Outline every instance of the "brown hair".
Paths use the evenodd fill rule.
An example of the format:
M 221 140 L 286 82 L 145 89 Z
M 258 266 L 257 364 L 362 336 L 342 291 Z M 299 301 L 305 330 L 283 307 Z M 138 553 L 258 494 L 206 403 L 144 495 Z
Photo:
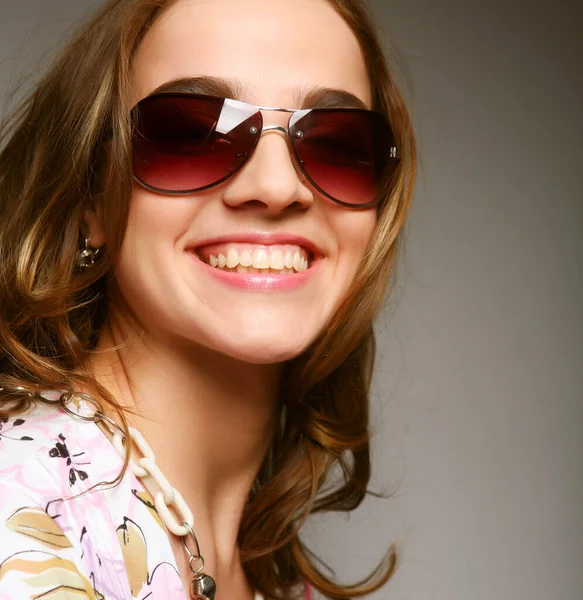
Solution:
M 0 401 L 0 417 L 24 412 L 32 402 L 28 395 L 14 391 L 15 385 L 28 389 L 91 389 L 117 410 L 125 428 L 128 424 L 117 401 L 80 366 L 97 342 L 97 335 L 107 316 L 107 285 L 113 258 L 120 248 L 126 225 L 131 189 L 131 131 L 128 119 L 130 70 L 133 54 L 152 22 L 171 0 L 109 0 L 66 46 L 50 70 L 0 130 L 0 278 L 0 388 L 4 387 L 4 397 Z M 301 542 L 298 532 L 310 514 L 325 511 L 350 511 L 358 507 L 370 491 L 369 392 L 375 353 L 373 322 L 394 279 L 396 258 L 413 189 L 416 171 L 416 147 L 410 116 L 385 57 L 372 21 L 362 0 L 328 0 L 352 29 L 362 48 L 373 92 L 374 108 L 389 117 L 402 156 L 397 172 L 378 209 L 377 226 L 353 284 L 333 320 L 307 350 L 286 364 L 280 391 L 282 416 L 280 427 L 258 475 L 251 501 L 245 507 L 238 538 L 244 567 L 251 582 L 269 598 L 287 598 L 297 584 L 306 581 L 329 599 L 361 597 L 382 587 L 394 573 L 397 557 L 394 544 L 370 577 L 352 587 L 335 583 L 317 568 L 315 555 Z M 99 204 L 108 244 L 101 260 L 85 272 L 75 267 L 84 210 Z M 333 467 L 341 467 L 343 482 L 322 494 Z M 106 163 L 114 177 L 104 177 Z

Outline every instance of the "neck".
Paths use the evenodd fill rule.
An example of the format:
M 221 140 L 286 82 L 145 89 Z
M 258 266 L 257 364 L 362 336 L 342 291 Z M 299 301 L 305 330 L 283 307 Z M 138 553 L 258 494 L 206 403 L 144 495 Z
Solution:
M 110 392 L 123 408 L 129 408 L 128 423 L 142 433 L 156 455 L 157 464 L 173 486 L 181 493 L 195 517 L 195 530 L 207 567 L 205 571 L 218 578 L 240 568 L 237 541 L 239 527 L 247 498 L 274 435 L 278 413 L 277 393 L 281 366 L 243 363 L 203 347 L 171 340 L 148 337 L 147 333 L 135 334 L 127 321 L 111 316 L 101 333 L 97 352 L 93 353 L 87 367 L 97 380 Z M 115 412 L 104 408 L 107 414 L 115 419 Z

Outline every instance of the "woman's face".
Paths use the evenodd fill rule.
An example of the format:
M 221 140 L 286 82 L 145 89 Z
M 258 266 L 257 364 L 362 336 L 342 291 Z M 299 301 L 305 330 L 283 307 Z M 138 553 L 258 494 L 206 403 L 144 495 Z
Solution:
M 129 308 L 150 333 L 182 343 L 194 343 L 243 361 L 259 364 L 280 362 L 298 355 L 316 338 L 337 310 L 356 272 L 376 222 L 376 209 L 352 210 L 327 199 L 305 180 L 294 163 L 288 139 L 281 131 L 264 132 L 252 157 L 236 175 L 216 187 L 186 196 L 165 196 L 147 190 L 134 182 L 127 230 L 117 263 L 116 282 Z M 179 0 L 166 9 L 142 41 L 133 64 L 133 102 L 137 102 L 163 84 L 176 79 L 205 76 L 224 78 L 245 89 L 235 98 L 259 106 L 301 108 L 301 98 L 296 91 L 318 86 L 348 91 L 370 108 L 371 96 L 365 65 L 357 40 L 344 21 L 325 0 Z M 248 239 L 258 233 L 308 238 L 318 247 L 322 256 L 312 274 L 286 274 L 287 281 L 302 277 L 302 284 L 267 289 L 238 286 L 218 278 L 196 255 L 203 254 L 200 242 L 231 235 L 240 256 L 247 249 L 253 258 L 257 245 Z M 288 125 L 289 113 L 265 111 L 264 125 Z M 291 239 L 280 248 L 284 255 L 302 244 Z M 243 280 L 239 275 L 231 275 L 230 280 Z M 229 244 L 221 247 L 226 257 Z

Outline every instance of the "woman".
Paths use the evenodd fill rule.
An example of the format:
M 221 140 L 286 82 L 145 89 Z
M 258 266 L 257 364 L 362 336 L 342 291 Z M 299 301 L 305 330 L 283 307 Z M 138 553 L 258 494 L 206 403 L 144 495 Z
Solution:
M 374 356 L 373 321 L 383 302 L 411 196 L 415 174 L 415 144 L 408 112 L 384 60 L 372 24 L 360 0 L 110 0 L 82 29 L 4 129 L 0 168 L 0 339 L 1 345 L 0 598 L 233 599 L 310 597 L 310 587 L 330 598 L 362 597 L 386 584 L 396 566 L 393 546 L 383 566 L 361 585 L 347 587 L 322 574 L 297 534 L 311 512 L 354 509 L 363 501 L 369 480 L 368 393 Z M 342 467 L 345 480 L 334 488 L 323 488 L 334 465 Z

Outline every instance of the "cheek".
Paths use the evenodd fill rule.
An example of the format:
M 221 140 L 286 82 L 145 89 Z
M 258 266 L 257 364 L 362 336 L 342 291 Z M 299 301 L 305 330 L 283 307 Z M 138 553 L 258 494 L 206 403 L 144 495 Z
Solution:
M 374 231 L 377 222 L 376 209 L 363 211 L 347 211 L 343 213 L 339 213 L 334 223 L 340 260 L 346 260 L 351 271 L 355 273 L 365 252 Z
M 176 243 L 184 234 L 195 217 L 196 203 L 191 199 L 159 196 L 141 189 L 134 190 L 130 203 L 127 228 L 118 259 L 116 279 L 125 296 L 151 297 L 152 301 L 156 299 L 162 289 L 166 287 L 176 268 L 175 261 Z
M 173 246 L 177 240 L 188 230 L 189 225 L 195 217 L 198 204 L 188 197 L 180 197 L 160 196 L 143 189 L 134 183 L 134 189 L 130 203 L 127 228 L 124 244 L 127 250 L 148 249 Z

